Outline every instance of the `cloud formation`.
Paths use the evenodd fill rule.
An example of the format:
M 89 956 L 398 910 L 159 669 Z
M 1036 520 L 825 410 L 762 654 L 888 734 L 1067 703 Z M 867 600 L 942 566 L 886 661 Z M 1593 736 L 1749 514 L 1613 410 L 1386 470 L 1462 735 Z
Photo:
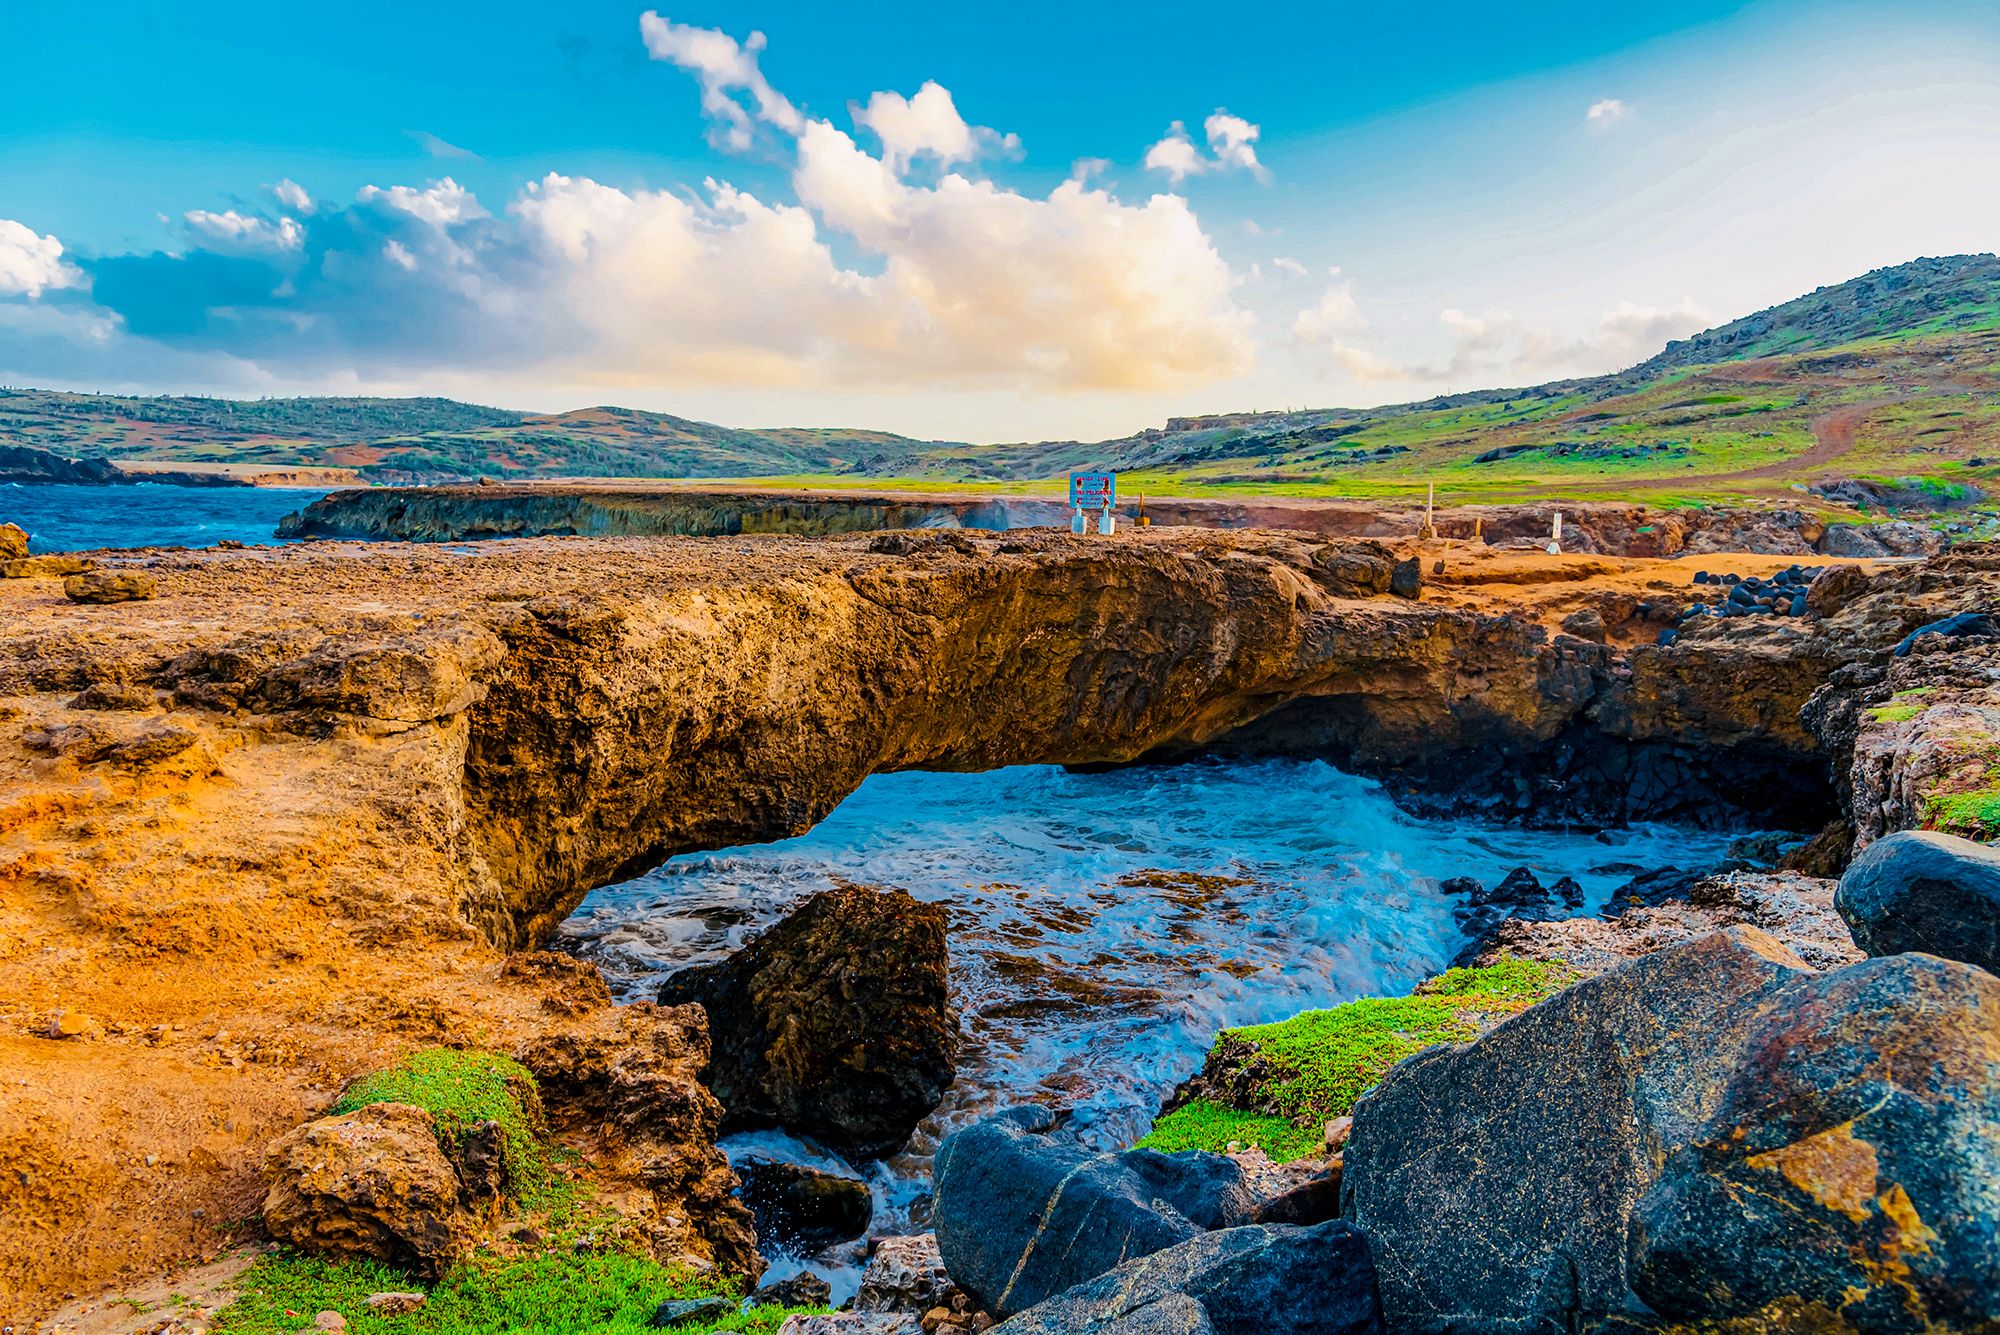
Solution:
M 1712 325 L 1713 317 L 1688 297 L 1666 308 L 1623 302 L 1601 316 L 1594 327 L 1580 336 L 1565 336 L 1500 309 L 1471 313 L 1452 307 L 1439 312 L 1439 321 L 1450 336 L 1451 350 L 1443 360 L 1394 361 L 1375 350 L 1381 336 L 1361 310 L 1348 283 L 1338 282 L 1327 287 L 1318 305 L 1297 312 L 1292 331 L 1297 342 L 1320 349 L 1342 370 L 1362 381 L 1470 388 L 1497 378 L 1541 379 L 1606 373 L 1629 366 L 1660 351 L 1666 342 Z
M 183 216 L 191 235 L 223 250 L 293 250 L 302 243 L 304 232 L 298 221 L 290 217 L 281 217 L 275 220 L 230 210 L 219 213 L 193 209 Z
M 433 133 L 422 130 L 406 130 L 405 134 L 418 144 L 430 157 L 444 159 L 465 159 L 478 157 L 472 151 L 452 143 Z
M 874 133 L 884 149 L 884 159 L 893 170 L 900 172 L 913 160 L 926 155 L 942 166 L 971 162 L 984 154 L 1018 152 L 1019 137 L 969 125 L 959 114 L 949 91 L 933 81 L 926 81 L 915 96 L 907 99 L 893 92 L 877 91 L 866 105 L 850 109 L 855 124 Z
M 1260 134 L 1260 126 L 1219 109 L 1206 119 L 1203 126 L 1208 146 L 1207 154 L 1193 142 L 1183 122 L 1173 121 L 1167 134 L 1148 149 L 1143 164 L 1147 169 L 1164 172 L 1176 184 L 1193 175 L 1236 169 L 1246 171 L 1260 180 L 1268 180 L 1268 173 L 1257 157 L 1254 145 Z
M 1616 125 L 1626 119 L 1630 112 L 1628 105 L 1619 99 L 1609 98 L 1594 102 L 1586 112 L 1587 123 L 1593 128 L 1603 130 Z
M 64 248 L 54 235 L 39 235 L 21 222 L 0 218 L 0 296 L 39 298 L 47 291 L 76 285 L 80 279 L 78 271 L 64 259 Z
M 788 100 L 774 90 L 759 68 L 758 55 L 768 43 L 764 33 L 755 30 L 741 43 L 724 32 L 671 22 L 650 9 L 640 19 L 641 36 L 652 59 L 672 63 L 694 76 L 701 87 L 703 109 L 713 125 L 711 138 L 718 146 L 741 153 L 752 144 L 752 118 L 790 134 L 799 133 L 804 119 Z
M 617 385 L 906 390 L 937 387 L 1074 391 L 1159 389 L 1197 384 L 1245 370 L 1251 361 L 1251 318 L 1234 303 L 1237 280 L 1182 197 L 1164 193 L 1129 202 L 1079 176 L 1037 196 L 974 175 L 968 164 L 1018 147 L 1012 137 L 966 123 L 945 87 L 927 82 L 912 97 L 880 92 L 853 109 L 854 132 L 802 113 L 758 69 L 764 41 L 673 23 L 649 12 L 640 25 L 649 53 L 694 75 L 710 125 L 728 146 L 786 152 L 790 198 L 767 198 L 713 178 L 696 188 L 636 189 L 552 171 L 491 208 L 455 179 L 363 186 L 348 204 L 319 200 L 289 178 L 270 190 L 284 213 L 188 211 L 187 250 L 86 260 L 99 317 L 119 336 L 232 359 L 278 379 L 484 372 Z M 1255 127 L 1216 129 L 1220 153 L 1247 152 Z M 61 258 L 59 245 L 19 229 L 46 252 L 41 269 Z

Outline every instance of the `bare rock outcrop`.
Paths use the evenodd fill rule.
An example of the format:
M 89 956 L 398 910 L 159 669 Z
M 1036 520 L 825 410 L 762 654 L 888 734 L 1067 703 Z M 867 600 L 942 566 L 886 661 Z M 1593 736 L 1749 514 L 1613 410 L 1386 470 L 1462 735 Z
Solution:
M 900 891 L 850 886 L 820 893 L 727 960 L 674 973 L 660 988 L 662 1004 L 699 1003 L 707 1013 L 714 1051 L 704 1078 L 722 1103 L 732 1126 L 778 1125 L 855 1156 L 878 1157 L 900 1150 L 917 1124 L 937 1105 L 955 1074 L 959 1023 L 950 1006 L 944 910 Z
M 723 1108 L 698 1079 L 709 1058 L 707 1023 L 698 1009 L 637 1004 L 588 1010 L 583 1019 L 554 1026 L 521 1047 L 515 1055 L 540 1083 L 553 1130 L 568 1143 L 581 1147 L 605 1188 L 601 1195 L 632 1225 L 643 1231 L 653 1253 L 669 1261 L 688 1255 L 754 1279 L 763 1270 L 750 1210 L 734 1195 L 740 1182 L 716 1144 Z
M 347 1258 L 371 1258 L 433 1276 L 447 1269 L 470 1239 L 459 1175 L 439 1144 L 432 1114 L 409 1104 L 379 1103 L 307 1124 L 271 1146 L 263 1170 L 271 1185 L 263 1206 L 264 1225 L 275 1238 L 315 1253 Z

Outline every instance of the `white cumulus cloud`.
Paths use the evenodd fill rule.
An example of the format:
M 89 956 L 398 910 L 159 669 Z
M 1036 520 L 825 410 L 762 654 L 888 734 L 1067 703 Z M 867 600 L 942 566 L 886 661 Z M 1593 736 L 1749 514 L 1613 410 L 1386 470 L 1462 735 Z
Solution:
M 286 178 L 269 187 L 275 198 L 287 209 L 298 214 L 309 215 L 315 211 L 315 202 L 309 192 L 293 180 Z
M 379 202 L 438 228 L 487 216 L 474 195 L 450 177 L 445 177 L 422 189 L 401 185 L 385 189 L 372 185 L 364 186 L 358 193 L 358 199 L 367 203 Z
M 45 291 L 77 285 L 81 282 L 81 274 L 63 258 L 65 249 L 53 234 L 39 235 L 21 222 L 0 218 L 0 296 L 24 296 L 30 299 L 39 298 Z
M 198 209 L 186 212 L 183 218 L 191 233 L 222 249 L 257 249 L 288 250 L 297 248 L 303 243 L 304 233 L 302 225 L 291 217 L 281 217 L 275 220 L 228 210 L 219 213 Z
M 1591 104 L 1586 113 L 1586 120 L 1591 127 L 1599 129 L 1607 129 L 1625 120 L 1631 112 L 1629 106 L 1621 100 L 1614 98 L 1600 99 Z
M 756 70 L 763 42 L 647 17 L 648 48 L 696 77 L 710 118 L 726 135 L 767 129 L 789 152 L 789 197 L 767 197 L 712 178 L 696 188 L 634 189 L 555 172 L 526 184 L 505 208 L 490 210 L 457 180 L 363 186 L 350 205 L 272 221 L 235 213 L 187 215 L 204 256 L 125 255 L 93 269 L 97 297 L 134 335 L 243 359 L 274 376 L 427 369 L 538 374 L 612 385 L 848 389 L 1155 390 L 1199 384 L 1249 369 L 1252 319 L 1233 300 L 1238 281 L 1183 198 L 1166 192 L 1131 202 L 1081 176 L 1029 193 L 972 175 L 964 164 L 1014 145 L 1010 137 L 967 124 L 943 86 L 928 82 L 912 97 L 879 93 L 855 109 L 856 125 L 879 149 L 826 120 L 805 117 Z M 1243 133 L 1225 126 L 1217 143 L 1248 145 Z M 914 158 L 936 164 L 936 175 L 909 173 Z
M 1018 136 L 972 126 L 960 116 L 950 92 L 933 81 L 926 81 L 915 95 L 907 99 L 891 91 L 874 92 L 866 105 L 852 108 L 853 122 L 873 133 L 882 145 L 884 159 L 898 173 L 917 157 L 929 157 L 942 166 L 970 162 L 983 155 L 996 152 L 1011 153 L 1019 150 Z
M 1208 147 L 1206 153 L 1194 143 L 1183 122 L 1173 121 L 1166 135 L 1148 149 L 1143 164 L 1147 169 L 1164 172 L 1176 184 L 1191 176 L 1213 171 L 1242 169 L 1263 181 L 1269 176 L 1256 154 L 1255 143 L 1260 134 L 1260 127 L 1242 118 L 1219 109 L 1205 120 L 1203 127 Z
M 1302 343 L 1321 347 L 1335 364 L 1361 380 L 1461 389 L 1497 378 L 1555 379 L 1605 373 L 1627 367 L 1660 351 L 1667 341 L 1698 331 L 1713 322 L 1709 313 L 1688 297 L 1666 308 L 1622 302 L 1582 333 L 1566 335 L 1528 321 L 1502 308 L 1471 313 L 1455 307 L 1440 311 L 1439 320 L 1449 337 L 1451 351 L 1442 359 L 1395 360 L 1378 351 L 1383 337 L 1361 310 L 1349 284 L 1341 281 L 1329 287 L 1318 306 L 1298 312 L 1292 335 Z
M 772 88 L 759 67 L 758 55 L 768 43 L 764 33 L 754 31 L 741 43 L 725 32 L 672 22 L 649 10 L 640 19 L 641 36 L 652 59 L 673 63 L 693 75 L 701 86 L 703 109 L 714 125 L 715 143 L 735 151 L 747 150 L 752 141 L 752 117 L 788 133 L 797 133 L 805 119 L 788 100 Z

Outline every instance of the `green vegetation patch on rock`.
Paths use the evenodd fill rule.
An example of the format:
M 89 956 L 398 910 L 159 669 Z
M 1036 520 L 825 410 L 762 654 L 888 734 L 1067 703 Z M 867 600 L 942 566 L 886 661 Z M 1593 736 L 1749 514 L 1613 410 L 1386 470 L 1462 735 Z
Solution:
M 281 1250 L 262 1259 L 242 1276 L 242 1297 L 217 1316 L 215 1335 L 253 1335 L 310 1330 L 319 1311 L 340 1312 L 353 1335 L 494 1335 L 533 1331 L 540 1335 L 590 1335 L 644 1332 L 662 1301 L 712 1297 L 741 1298 L 741 1281 L 714 1273 L 694 1273 L 628 1252 L 553 1252 L 515 1259 L 474 1258 L 427 1291 L 425 1304 L 414 1312 L 390 1317 L 373 1313 L 364 1305 L 372 1293 L 417 1289 L 406 1274 L 367 1260 L 335 1262 Z M 680 1335 L 728 1331 L 770 1335 L 791 1312 L 820 1310 L 758 1306 L 743 1314 L 667 1327 Z
M 1577 979 L 1580 973 L 1559 961 L 1504 960 L 1483 968 L 1453 968 L 1420 984 L 1409 997 L 1365 998 L 1323 1010 L 1308 1011 L 1283 1022 L 1225 1030 L 1218 1037 L 1201 1072 L 1183 1086 L 1139 1145 L 1164 1150 L 1226 1150 L 1231 1143 L 1258 1146 L 1280 1163 L 1299 1158 L 1320 1148 L 1326 1121 L 1350 1113 L 1357 1099 L 1400 1061 L 1436 1044 L 1471 1040 L 1502 1019 L 1527 1008 Z
M 429 1111 L 435 1120 L 441 1148 L 456 1159 L 467 1138 L 486 1123 L 498 1123 L 509 1194 L 517 1196 L 538 1191 L 549 1179 L 545 1120 L 538 1087 L 531 1072 L 509 1057 L 491 1052 L 439 1048 L 417 1051 L 395 1065 L 353 1082 L 329 1111 L 329 1115 L 342 1115 L 374 1103 L 408 1103 Z

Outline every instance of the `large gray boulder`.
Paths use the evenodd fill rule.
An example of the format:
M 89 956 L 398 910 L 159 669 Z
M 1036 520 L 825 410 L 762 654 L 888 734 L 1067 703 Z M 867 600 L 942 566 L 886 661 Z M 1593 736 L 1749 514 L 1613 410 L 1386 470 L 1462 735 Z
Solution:
M 1879 956 L 1919 951 L 1972 964 L 2000 974 L 2000 849 L 1956 836 L 1933 832 L 1905 831 L 1874 841 L 1851 865 L 1842 878 L 1833 902 L 1857 943 L 1867 954 Z
M 1070 1289 L 994 1327 L 993 1335 L 1380 1335 L 1383 1325 L 1367 1242 L 1359 1232 L 1341 1220 L 1310 1227 L 1248 1226 L 1202 1234 L 1172 1248 L 1128 1261 L 1094 1280 Z
M 979 1307 L 1003 1319 L 1134 1258 L 1170 1248 L 1208 1231 L 1248 1223 L 1257 1202 L 1234 1159 L 1206 1153 L 1165 1154 L 1149 1150 L 1093 1154 L 1056 1130 L 1058 1120 L 1048 1109 L 1030 1105 L 1008 1110 L 947 1137 L 936 1154 L 934 1222 L 940 1253 L 951 1275 Z
M 1743 1328 L 1985 1332 L 2000 1320 L 2000 978 L 1926 955 L 1903 955 L 1816 974 L 1755 928 L 1736 928 L 1669 948 L 1576 985 L 1467 1045 L 1433 1048 L 1402 1064 L 1357 1105 L 1344 1163 L 1343 1211 L 1372 1241 L 1387 1321 L 1398 1332 L 1590 1330 L 1621 1312 L 1649 1312 L 1665 1323 L 1740 1321 Z

